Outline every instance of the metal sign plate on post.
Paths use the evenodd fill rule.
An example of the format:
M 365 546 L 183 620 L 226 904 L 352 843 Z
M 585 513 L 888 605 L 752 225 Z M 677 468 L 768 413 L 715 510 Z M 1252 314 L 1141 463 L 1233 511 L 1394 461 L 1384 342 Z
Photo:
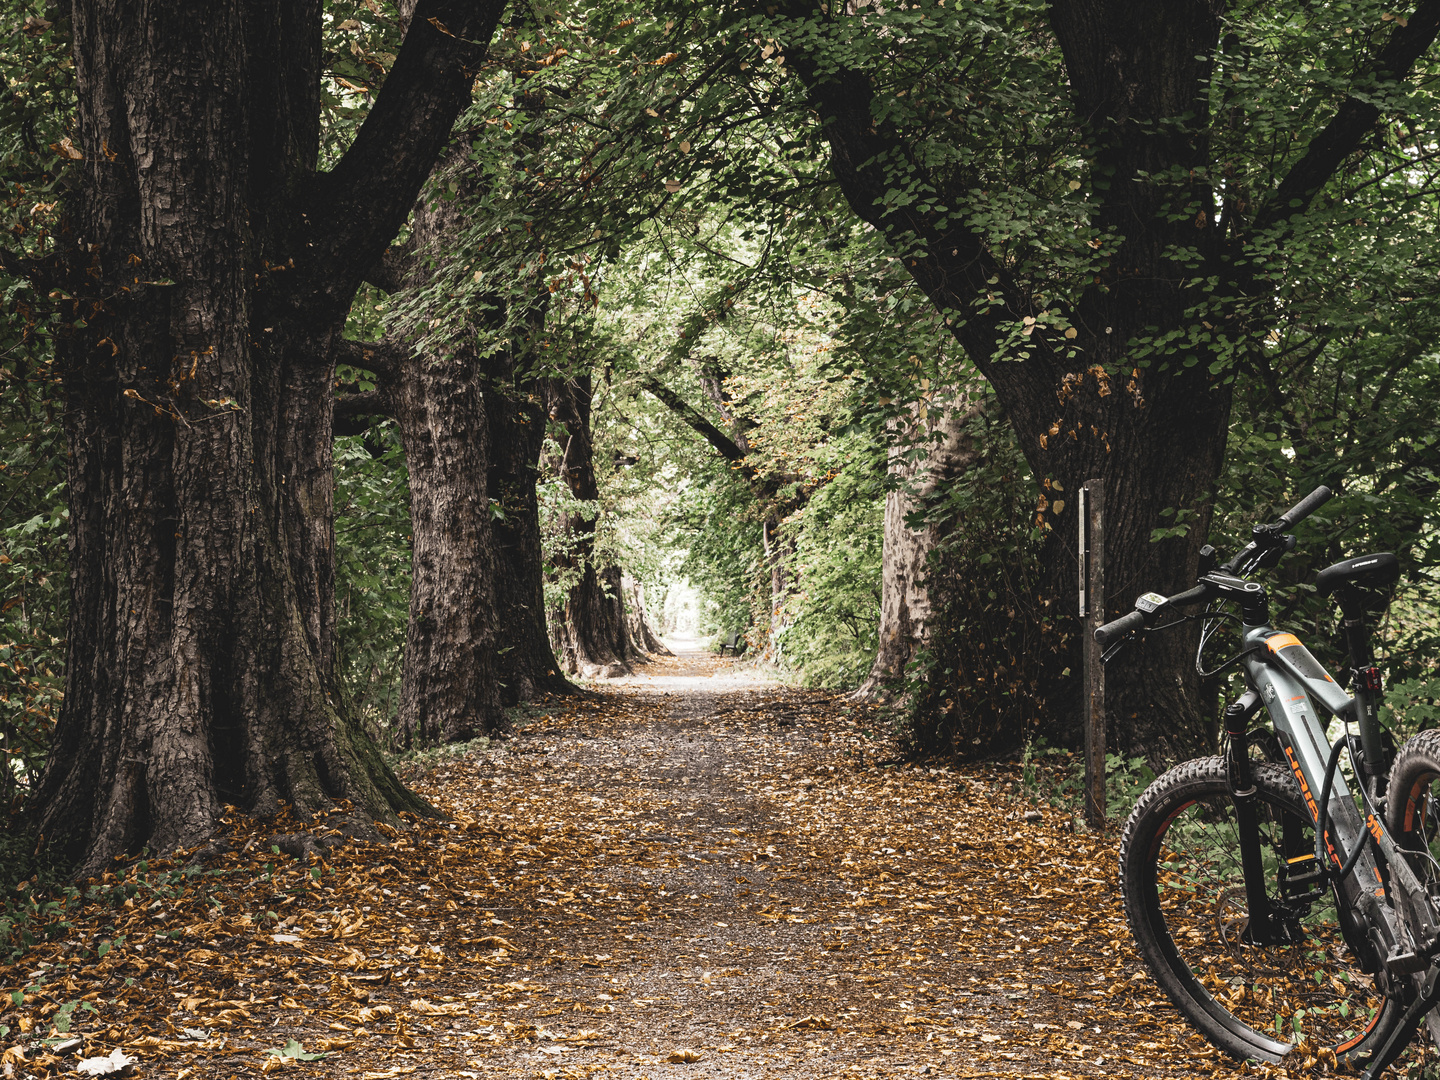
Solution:
M 1081 632 L 1085 743 L 1085 820 L 1092 828 L 1102 828 L 1106 820 L 1105 762 L 1106 758 L 1106 722 L 1104 698 L 1104 663 L 1093 632 L 1105 621 L 1104 578 L 1104 492 L 1101 480 L 1088 480 L 1081 489 L 1079 563 Z

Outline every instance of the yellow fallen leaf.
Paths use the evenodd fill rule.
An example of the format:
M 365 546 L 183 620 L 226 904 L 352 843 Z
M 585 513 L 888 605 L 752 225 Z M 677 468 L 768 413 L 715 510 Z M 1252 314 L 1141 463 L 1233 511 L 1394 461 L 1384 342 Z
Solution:
M 703 1055 L 692 1049 L 676 1049 L 669 1054 L 666 1060 L 670 1063 L 695 1063 L 703 1060 Z
M 423 998 L 413 1000 L 408 1004 L 411 1011 L 424 1015 L 459 1015 L 468 1012 L 466 1004 L 462 1002 L 457 1002 L 449 1004 L 438 1004 L 432 1003 Z

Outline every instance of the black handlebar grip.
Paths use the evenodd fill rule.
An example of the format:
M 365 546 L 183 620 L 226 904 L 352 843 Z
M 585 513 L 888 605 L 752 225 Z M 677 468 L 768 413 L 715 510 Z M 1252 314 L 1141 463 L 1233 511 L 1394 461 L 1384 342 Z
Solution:
M 1169 598 L 1169 603 L 1175 605 L 1186 605 L 1206 599 L 1211 594 L 1211 587 L 1204 584 L 1200 584 L 1186 591 Z
M 1330 487 L 1321 485 L 1295 505 L 1278 519 L 1277 524 L 1282 528 L 1289 528 L 1306 518 L 1331 498 L 1333 493 Z
M 1135 630 L 1143 628 L 1145 624 L 1145 618 L 1143 613 L 1139 611 L 1134 611 L 1124 616 L 1097 628 L 1094 633 L 1095 639 L 1103 650 L 1113 641 L 1118 639 Z

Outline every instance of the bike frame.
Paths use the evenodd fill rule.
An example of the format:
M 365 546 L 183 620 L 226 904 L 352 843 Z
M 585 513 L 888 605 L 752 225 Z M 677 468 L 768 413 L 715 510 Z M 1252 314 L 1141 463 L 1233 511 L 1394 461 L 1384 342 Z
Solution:
M 1356 690 L 1353 696 L 1335 682 L 1295 636 L 1270 627 L 1268 600 L 1263 586 L 1247 578 L 1252 571 L 1273 568 L 1296 543 L 1288 530 L 1323 506 L 1335 492 L 1323 483 L 1271 523 L 1252 526 L 1252 540 L 1233 558 L 1219 567 L 1219 554 L 1208 545 L 1200 550 L 1198 585 L 1173 596 L 1142 592 L 1130 613 L 1094 629 L 1094 638 L 1104 648 L 1140 630 L 1152 630 L 1174 610 L 1203 602 L 1235 602 L 1242 608 L 1241 660 L 1249 689 L 1225 710 L 1225 776 L 1234 810 L 1247 911 L 1241 941 L 1255 947 L 1294 945 L 1295 911 L 1329 892 L 1333 895 L 1340 929 L 1362 972 L 1374 976 L 1376 989 L 1404 1009 L 1397 1019 L 1391 1009 L 1383 1031 L 1371 1029 L 1378 1041 L 1367 1052 L 1365 1078 L 1375 1080 L 1403 1051 L 1427 1018 L 1440 1043 L 1440 920 L 1436 902 L 1416 876 L 1408 857 L 1431 858 L 1429 851 L 1409 852 L 1399 847 L 1385 827 L 1381 806 L 1391 765 L 1377 715 L 1381 687 L 1366 628 L 1367 592 L 1394 583 L 1400 571 L 1393 553 L 1357 557 L 1324 569 L 1317 577 L 1316 590 L 1339 601 Z M 1294 775 L 1315 830 L 1314 849 L 1307 852 L 1303 832 L 1286 816 L 1277 842 L 1274 899 L 1259 826 L 1256 786 L 1250 760 L 1249 725 L 1263 703 L 1281 753 Z M 1346 720 L 1346 734 L 1332 746 L 1326 730 L 1329 716 Z M 1194 1003 L 1223 1021 L 1232 1017 L 1224 1007 L 1194 998 Z M 1339 770 L 1341 757 L 1349 750 L 1357 791 Z M 1270 1050 L 1281 1056 L 1293 1048 L 1277 1041 Z M 1358 739 L 1349 735 L 1349 724 L 1358 725 Z
M 1440 949 L 1436 907 L 1386 828 L 1377 806 L 1383 769 L 1383 743 L 1372 688 L 1363 687 L 1353 696 L 1342 689 L 1296 637 L 1262 623 L 1241 628 L 1246 681 L 1264 705 L 1287 765 L 1293 772 L 1315 827 L 1315 862 L 1333 885 L 1343 933 L 1365 969 L 1388 982 L 1410 1007 L 1375 1059 L 1381 1069 L 1406 1046 L 1423 1019 L 1440 1001 L 1440 982 L 1431 961 Z M 1244 826 L 1246 791 L 1238 785 L 1248 780 L 1248 752 L 1243 721 L 1230 727 L 1232 788 L 1242 829 L 1242 862 L 1246 862 L 1247 901 L 1257 940 L 1272 932 L 1267 921 L 1272 908 L 1258 864 L 1258 837 Z M 1332 715 L 1359 725 L 1360 805 L 1338 766 L 1349 733 L 1332 746 L 1326 728 Z M 1256 711 L 1244 698 L 1227 715 L 1227 719 Z M 1363 639 L 1362 630 L 1352 633 L 1352 654 Z

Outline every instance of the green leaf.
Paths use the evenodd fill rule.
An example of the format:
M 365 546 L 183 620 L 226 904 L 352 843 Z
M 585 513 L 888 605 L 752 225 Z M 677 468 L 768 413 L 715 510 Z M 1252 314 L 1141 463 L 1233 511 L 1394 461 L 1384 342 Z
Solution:
M 304 1061 L 320 1060 L 331 1055 L 327 1052 L 307 1052 L 301 1043 L 291 1038 L 283 1047 L 278 1049 L 268 1048 L 263 1052 L 279 1058 L 287 1058 Z

